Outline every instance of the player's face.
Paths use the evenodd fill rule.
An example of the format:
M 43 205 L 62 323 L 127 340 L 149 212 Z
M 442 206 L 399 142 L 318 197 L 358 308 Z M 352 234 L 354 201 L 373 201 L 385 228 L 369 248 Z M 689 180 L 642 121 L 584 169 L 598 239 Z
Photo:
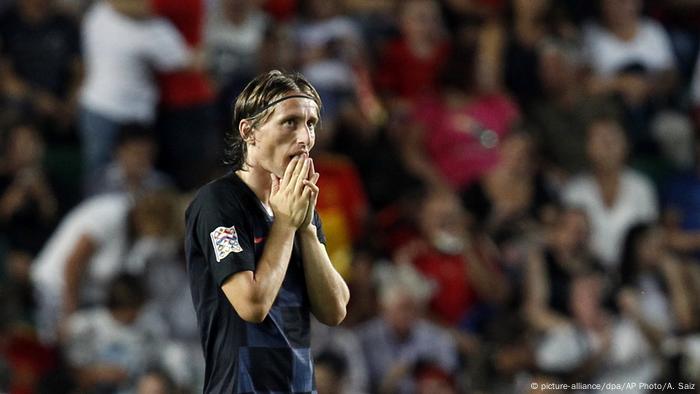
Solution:
M 294 156 L 305 154 L 309 154 L 315 143 L 315 128 L 319 120 L 318 116 L 319 108 L 313 100 L 305 98 L 293 98 L 281 102 L 277 105 L 269 119 L 255 131 L 255 145 L 249 146 L 249 153 L 257 165 L 265 170 L 274 174 L 278 177 L 282 177 L 287 166 Z

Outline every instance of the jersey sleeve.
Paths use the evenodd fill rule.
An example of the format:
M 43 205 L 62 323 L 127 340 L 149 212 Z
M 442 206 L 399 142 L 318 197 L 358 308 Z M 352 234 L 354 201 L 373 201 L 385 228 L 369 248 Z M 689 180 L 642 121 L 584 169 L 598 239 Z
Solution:
M 255 271 L 255 257 L 252 236 L 252 225 L 249 218 L 234 196 L 228 196 L 218 195 L 216 190 L 209 189 L 202 192 L 195 200 L 188 211 L 187 222 L 188 236 L 194 238 L 192 243 L 200 248 L 204 259 L 219 287 L 231 276 L 239 272 L 248 270 Z
M 326 245 L 326 238 L 323 230 L 320 216 L 317 210 L 314 212 L 313 223 L 317 229 L 317 237 L 322 244 Z

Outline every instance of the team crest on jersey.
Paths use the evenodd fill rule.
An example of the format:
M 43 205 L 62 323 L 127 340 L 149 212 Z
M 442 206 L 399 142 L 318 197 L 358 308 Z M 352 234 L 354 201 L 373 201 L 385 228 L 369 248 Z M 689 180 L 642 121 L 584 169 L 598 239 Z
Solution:
M 210 233 L 210 235 L 216 256 L 217 262 L 219 262 L 232 252 L 237 253 L 243 251 L 239 243 L 236 231 L 234 226 L 228 227 L 220 226 Z

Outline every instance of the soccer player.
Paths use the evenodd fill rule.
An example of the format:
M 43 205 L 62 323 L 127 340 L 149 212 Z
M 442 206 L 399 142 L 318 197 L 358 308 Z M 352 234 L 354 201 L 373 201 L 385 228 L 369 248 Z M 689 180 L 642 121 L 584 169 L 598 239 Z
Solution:
M 186 249 L 191 290 L 199 325 L 206 363 L 204 393 L 315 392 L 309 333 L 310 312 L 323 324 L 339 325 L 345 317 L 349 293 L 348 287 L 331 263 L 324 245 L 325 240 L 315 205 L 319 190 L 316 184 L 318 177 L 309 154 L 314 145 L 316 128 L 320 119 L 321 100 L 314 87 L 299 74 L 287 74 L 275 70 L 261 75 L 248 84 L 235 102 L 232 127 L 227 145 L 232 172 L 201 188 L 186 213 L 187 228 Z

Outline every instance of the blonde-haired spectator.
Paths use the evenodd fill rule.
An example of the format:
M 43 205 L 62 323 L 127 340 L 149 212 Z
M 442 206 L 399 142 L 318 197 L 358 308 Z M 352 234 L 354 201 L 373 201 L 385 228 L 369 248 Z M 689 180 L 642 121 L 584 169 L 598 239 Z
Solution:
M 431 286 L 421 275 L 407 265 L 395 266 L 388 265 L 378 269 L 379 300 L 381 311 L 379 316 L 358 327 L 357 331 L 368 366 L 370 381 L 374 385 L 373 390 L 409 392 L 414 389 L 415 382 L 410 375 L 413 368 L 420 362 L 428 362 L 451 374 L 457 371 L 457 352 L 456 343 L 448 331 L 430 322 L 423 317 L 425 305 L 432 291 Z

